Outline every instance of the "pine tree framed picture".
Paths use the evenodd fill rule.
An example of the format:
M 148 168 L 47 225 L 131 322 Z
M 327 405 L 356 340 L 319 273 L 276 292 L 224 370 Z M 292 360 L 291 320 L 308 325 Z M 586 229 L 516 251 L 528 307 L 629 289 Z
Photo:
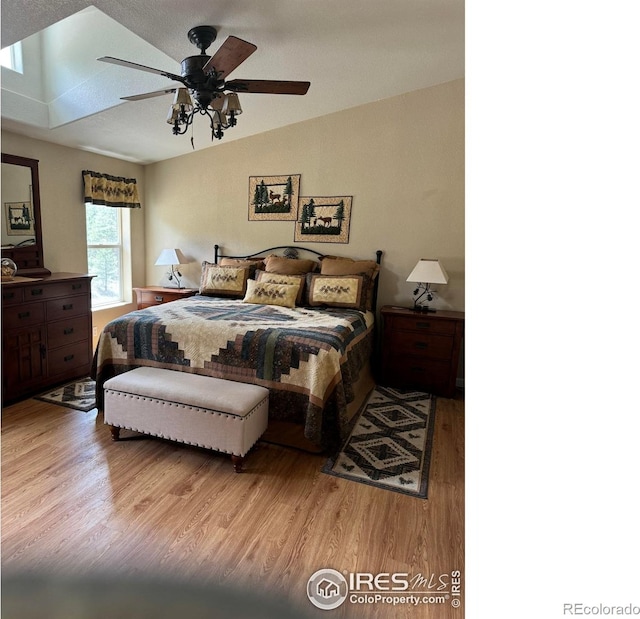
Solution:
M 348 243 L 352 204 L 352 196 L 341 196 L 337 197 L 300 197 L 298 203 L 298 214 L 295 226 L 294 241 L 338 243 Z
M 296 221 L 297 211 L 301 174 L 290 174 L 278 176 L 249 176 L 249 221 Z

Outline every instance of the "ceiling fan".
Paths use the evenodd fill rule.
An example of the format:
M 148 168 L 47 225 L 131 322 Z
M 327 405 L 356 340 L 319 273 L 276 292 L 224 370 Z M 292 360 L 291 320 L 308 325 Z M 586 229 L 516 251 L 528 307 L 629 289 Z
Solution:
M 227 77 L 257 49 L 256 45 L 230 35 L 212 57 L 205 52 L 217 36 L 217 30 L 212 26 L 197 26 L 188 31 L 188 40 L 200 49 L 200 55 L 186 57 L 181 64 L 181 75 L 175 74 L 136 63 L 108 56 L 97 58 L 100 61 L 158 74 L 180 83 L 162 90 L 121 98 L 129 102 L 174 93 L 174 100 L 167 119 L 175 135 L 184 134 L 192 123 L 196 113 L 208 116 L 213 138 L 222 139 L 223 130 L 236 125 L 238 115 L 242 112 L 237 93 L 255 93 L 301 95 L 306 94 L 311 83 L 307 81 L 253 80 L 237 79 L 227 81 Z

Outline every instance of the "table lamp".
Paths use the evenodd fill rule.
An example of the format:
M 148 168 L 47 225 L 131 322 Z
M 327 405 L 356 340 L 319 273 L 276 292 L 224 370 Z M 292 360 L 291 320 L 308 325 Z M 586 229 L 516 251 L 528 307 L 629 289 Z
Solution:
M 413 292 L 414 296 L 419 294 L 414 301 L 414 311 L 431 312 L 435 312 L 436 310 L 418 303 L 422 297 L 426 296 L 426 300 L 430 302 L 433 300 L 434 293 L 431 289 L 431 284 L 444 284 L 448 283 L 448 276 L 438 259 L 420 259 L 408 277 L 406 281 L 411 282 L 415 282 L 418 284 L 416 288 Z
M 175 268 L 175 265 L 185 264 L 189 262 L 183 254 L 180 249 L 163 249 L 160 255 L 154 265 L 166 266 L 170 266 L 171 268 L 167 275 L 170 282 L 175 280 L 177 288 L 182 288 L 179 277 L 183 277 L 179 270 Z

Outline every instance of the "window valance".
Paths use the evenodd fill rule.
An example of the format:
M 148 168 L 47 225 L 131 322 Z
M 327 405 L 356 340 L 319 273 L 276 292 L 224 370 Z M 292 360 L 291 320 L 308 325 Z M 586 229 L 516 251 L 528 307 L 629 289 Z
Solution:
M 84 202 L 99 205 L 104 205 L 112 207 L 139 208 L 141 207 L 138 195 L 136 179 L 132 178 L 117 177 L 88 170 L 82 172 L 84 184 Z

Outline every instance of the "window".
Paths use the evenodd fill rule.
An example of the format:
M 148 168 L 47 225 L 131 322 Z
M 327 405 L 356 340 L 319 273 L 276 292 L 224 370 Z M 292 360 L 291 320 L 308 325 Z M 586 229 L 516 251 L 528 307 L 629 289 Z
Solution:
M 89 273 L 95 276 L 92 281 L 92 308 L 97 308 L 124 302 L 124 281 L 126 252 L 124 228 L 128 229 L 129 209 L 117 208 L 86 203 L 86 220 L 88 263 Z
M 23 73 L 22 52 L 22 46 L 21 41 L 15 44 L 4 48 L 0 51 L 0 65 L 17 72 Z

